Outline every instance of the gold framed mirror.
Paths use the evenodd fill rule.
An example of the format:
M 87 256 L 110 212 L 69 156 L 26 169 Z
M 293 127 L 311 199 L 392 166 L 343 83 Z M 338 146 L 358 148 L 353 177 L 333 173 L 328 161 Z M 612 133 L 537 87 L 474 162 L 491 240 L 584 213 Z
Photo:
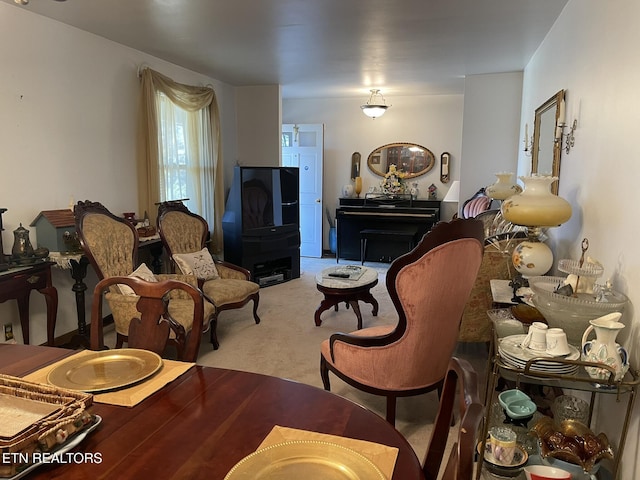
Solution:
M 531 174 L 558 176 L 558 180 L 552 184 L 551 189 L 552 193 L 558 194 L 560 172 L 561 140 L 556 142 L 556 129 L 558 120 L 560 113 L 560 106 L 565 96 L 565 90 L 561 90 L 553 96 L 535 110 L 534 132 L 533 137 Z
M 398 170 L 405 173 L 405 178 L 413 178 L 424 174 L 430 171 L 435 165 L 435 155 L 427 148 L 417 144 L 406 142 L 398 142 L 384 145 L 373 150 L 369 155 L 366 163 L 373 174 L 383 177 L 388 172 L 390 165 L 395 165 Z

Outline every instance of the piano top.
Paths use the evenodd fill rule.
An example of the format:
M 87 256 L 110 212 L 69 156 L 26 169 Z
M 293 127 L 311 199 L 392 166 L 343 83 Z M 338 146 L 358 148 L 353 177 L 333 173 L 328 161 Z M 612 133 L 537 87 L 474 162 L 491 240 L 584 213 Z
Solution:
M 409 194 L 390 196 L 378 194 L 366 194 L 365 198 L 340 198 L 340 204 L 335 213 L 340 216 L 345 215 L 370 215 L 393 216 L 402 215 L 431 217 L 439 215 L 440 201 L 436 200 L 413 200 Z

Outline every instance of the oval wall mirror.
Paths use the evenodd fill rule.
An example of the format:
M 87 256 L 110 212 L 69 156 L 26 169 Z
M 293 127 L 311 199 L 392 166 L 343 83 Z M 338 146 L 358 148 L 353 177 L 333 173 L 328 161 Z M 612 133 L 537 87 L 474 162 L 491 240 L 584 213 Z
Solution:
M 369 155 L 367 160 L 367 164 L 370 170 L 375 174 L 379 176 L 384 176 L 388 171 L 391 164 L 395 165 L 398 170 L 406 174 L 405 178 L 413 178 L 424 174 L 430 171 L 435 164 L 435 156 L 431 151 L 421 145 L 405 142 L 399 142 L 384 145 L 373 150 Z
M 561 146 L 560 142 L 556 142 L 556 127 L 560 112 L 560 105 L 565 95 L 565 91 L 561 90 L 539 107 L 535 111 L 534 133 L 532 151 L 532 163 L 531 170 L 532 174 L 547 175 L 557 176 L 558 180 L 551 185 L 551 192 L 557 195 L 559 183 L 560 169 Z

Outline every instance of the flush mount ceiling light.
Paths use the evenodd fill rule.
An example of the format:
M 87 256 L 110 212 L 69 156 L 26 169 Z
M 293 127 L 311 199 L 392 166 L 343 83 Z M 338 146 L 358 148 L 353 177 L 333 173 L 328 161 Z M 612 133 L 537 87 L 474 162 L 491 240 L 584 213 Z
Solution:
M 370 89 L 371 94 L 367 103 L 361 106 L 363 113 L 370 118 L 374 118 L 382 116 L 389 107 L 387 106 L 384 98 L 379 89 Z

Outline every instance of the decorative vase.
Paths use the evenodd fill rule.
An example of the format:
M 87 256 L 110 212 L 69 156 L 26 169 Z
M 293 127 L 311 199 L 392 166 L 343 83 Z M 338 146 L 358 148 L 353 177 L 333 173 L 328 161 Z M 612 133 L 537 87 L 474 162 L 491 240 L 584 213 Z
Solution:
M 419 190 L 418 186 L 419 186 L 418 182 L 412 182 L 410 192 L 412 199 L 416 200 L 418 198 L 419 194 Z
M 614 381 L 620 381 L 629 369 L 628 355 L 625 349 L 615 342 L 618 332 L 625 327 L 619 320 L 622 315 L 620 312 L 614 312 L 589 321 L 590 325 L 585 331 L 582 338 L 582 360 L 585 361 L 607 365 L 615 371 Z M 609 379 L 610 375 L 610 371 L 606 369 L 597 367 L 585 366 L 585 369 L 592 379 L 601 381 Z M 596 334 L 596 339 L 587 341 L 588 336 L 594 329 Z
M 351 198 L 352 197 L 354 192 L 354 188 L 353 185 L 349 184 L 348 184 L 343 187 L 343 197 L 347 198 Z
M 359 198 L 360 194 L 362 191 L 362 179 L 360 176 L 356 176 L 358 177 L 355 177 L 355 187 L 354 191 L 355 191 L 357 197 Z
M 559 177 L 534 175 L 527 177 L 518 177 L 524 182 L 524 190 L 520 193 L 511 196 L 502 203 L 501 210 L 504 218 L 514 224 L 533 227 L 550 227 L 557 226 L 567 221 L 571 216 L 572 211 L 571 206 L 565 199 L 551 193 L 551 184 Z
M 12 249 L 12 256 L 16 259 L 22 259 L 34 256 L 34 250 L 30 242 L 29 234 L 29 230 L 23 227 L 21 223 L 20 223 L 19 227 L 13 231 L 14 237 L 14 243 Z
M 504 200 L 514 195 L 522 192 L 522 188 L 518 185 L 512 182 L 513 173 L 506 173 L 503 172 L 495 174 L 498 180 L 493 184 L 485 188 L 485 192 L 490 198 L 498 200 Z

